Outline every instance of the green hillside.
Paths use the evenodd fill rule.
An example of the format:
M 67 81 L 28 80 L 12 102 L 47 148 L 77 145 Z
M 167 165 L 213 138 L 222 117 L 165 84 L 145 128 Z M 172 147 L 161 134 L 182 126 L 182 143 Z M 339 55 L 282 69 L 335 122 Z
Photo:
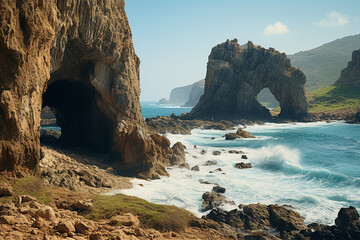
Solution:
M 338 86 L 327 86 L 316 90 L 308 95 L 309 103 L 310 103 L 309 110 L 311 112 L 331 111 L 335 110 L 355 108 L 360 108 L 360 86 L 346 85 L 342 85 Z
M 360 49 L 360 34 L 356 35 L 350 36 L 335 40 L 313 49 L 296 53 L 288 56 L 291 60 L 291 64 L 296 67 L 298 67 L 304 72 L 307 77 L 307 82 L 306 86 L 307 92 L 311 92 L 321 87 L 331 85 L 339 78 L 341 70 L 345 68 L 351 59 L 351 55 L 354 50 Z

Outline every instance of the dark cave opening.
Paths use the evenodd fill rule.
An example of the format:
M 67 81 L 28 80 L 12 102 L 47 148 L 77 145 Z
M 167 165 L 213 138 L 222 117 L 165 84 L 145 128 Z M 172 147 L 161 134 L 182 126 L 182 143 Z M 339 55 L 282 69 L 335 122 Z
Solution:
M 84 81 L 75 81 L 71 79 L 62 79 L 49 84 L 49 85 L 46 91 L 43 95 L 43 108 L 47 106 L 51 108 L 54 111 L 57 125 L 61 128 L 61 135 L 59 139 L 60 144 L 67 147 L 83 147 L 96 152 L 107 153 L 111 151 L 113 138 L 113 124 L 99 108 L 96 101 L 96 90 L 89 84 L 84 83 Z

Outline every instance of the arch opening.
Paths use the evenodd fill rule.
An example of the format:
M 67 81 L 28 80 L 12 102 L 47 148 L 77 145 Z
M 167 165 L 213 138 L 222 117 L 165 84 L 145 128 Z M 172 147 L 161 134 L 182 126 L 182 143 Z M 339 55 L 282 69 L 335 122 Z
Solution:
M 256 98 L 259 103 L 264 107 L 268 109 L 273 117 L 278 115 L 280 113 L 281 109 L 279 101 L 277 100 L 271 91 L 268 87 L 265 87 L 257 94 Z

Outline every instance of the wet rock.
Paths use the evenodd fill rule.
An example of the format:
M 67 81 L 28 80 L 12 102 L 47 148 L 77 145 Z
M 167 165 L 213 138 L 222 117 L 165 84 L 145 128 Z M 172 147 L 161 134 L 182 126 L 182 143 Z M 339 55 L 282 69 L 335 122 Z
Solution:
M 207 151 L 205 150 L 201 150 L 200 154 L 202 155 L 206 154 Z
M 225 193 L 226 189 L 224 187 L 218 186 L 214 186 L 212 190 L 212 192 L 221 193 Z
M 204 165 L 204 166 L 208 166 L 217 165 L 217 162 L 213 160 L 209 160 L 205 162 Z
M 226 133 L 225 136 L 225 140 L 233 140 L 239 138 L 239 136 L 235 133 Z
M 340 228 L 344 228 L 349 226 L 352 222 L 359 220 L 359 215 L 355 207 L 349 206 L 351 207 L 345 208 L 341 208 L 338 214 L 338 216 L 335 220 L 335 225 Z
M 251 163 L 247 163 L 241 162 L 240 163 L 236 163 L 234 167 L 239 169 L 252 168 L 252 167 Z
M 190 169 L 192 170 L 190 171 L 200 171 L 200 169 L 198 165 L 196 165 Z
M 202 197 L 203 201 L 201 211 L 202 209 L 202 212 L 216 208 L 222 204 L 227 204 L 234 205 L 236 204 L 232 201 L 227 200 L 225 196 L 224 197 L 221 193 L 211 192 L 207 192 L 202 195 Z
M 185 163 L 186 159 L 185 158 L 185 148 L 183 144 L 179 142 L 176 142 L 172 148 L 173 152 L 173 155 L 170 161 L 171 165 L 176 165 L 180 164 Z
M 179 168 L 184 168 L 190 170 L 190 167 L 188 163 L 183 163 L 179 165 Z
M 250 133 L 240 128 L 239 128 L 236 133 L 240 138 L 257 138 L 254 136 Z
M 247 155 L 243 155 L 242 154 L 241 159 L 248 159 Z
M 233 154 L 244 154 L 244 152 L 239 150 L 229 150 L 228 153 Z
M 209 172 L 210 173 L 222 172 L 222 169 L 220 168 L 218 168 L 214 170 Z
M 221 155 L 221 152 L 219 151 L 213 151 L 213 155 L 217 156 L 215 155 Z

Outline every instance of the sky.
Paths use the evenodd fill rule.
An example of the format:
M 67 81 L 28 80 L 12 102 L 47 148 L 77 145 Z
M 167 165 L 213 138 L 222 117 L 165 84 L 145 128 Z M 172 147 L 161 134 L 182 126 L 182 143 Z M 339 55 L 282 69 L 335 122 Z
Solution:
M 212 48 L 228 39 L 237 38 L 241 45 L 250 40 L 255 44 L 268 48 L 273 47 L 281 52 L 289 54 L 311 49 L 339 38 L 360 33 L 360 0 L 354 0 L 305 0 L 299 1 L 289 0 L 285 1 L 275 0 L 270 1 L 260 0 L 256 1 L 228 0 L 125 0 L 125 8 L 132 31 L 135 50 L 141 61 L 140 68 L 141 101 L 156 101 L 162 98 L 169 98 L 170 92 L 173 88 L 190 84 L 205 78 L 207 60 Z

